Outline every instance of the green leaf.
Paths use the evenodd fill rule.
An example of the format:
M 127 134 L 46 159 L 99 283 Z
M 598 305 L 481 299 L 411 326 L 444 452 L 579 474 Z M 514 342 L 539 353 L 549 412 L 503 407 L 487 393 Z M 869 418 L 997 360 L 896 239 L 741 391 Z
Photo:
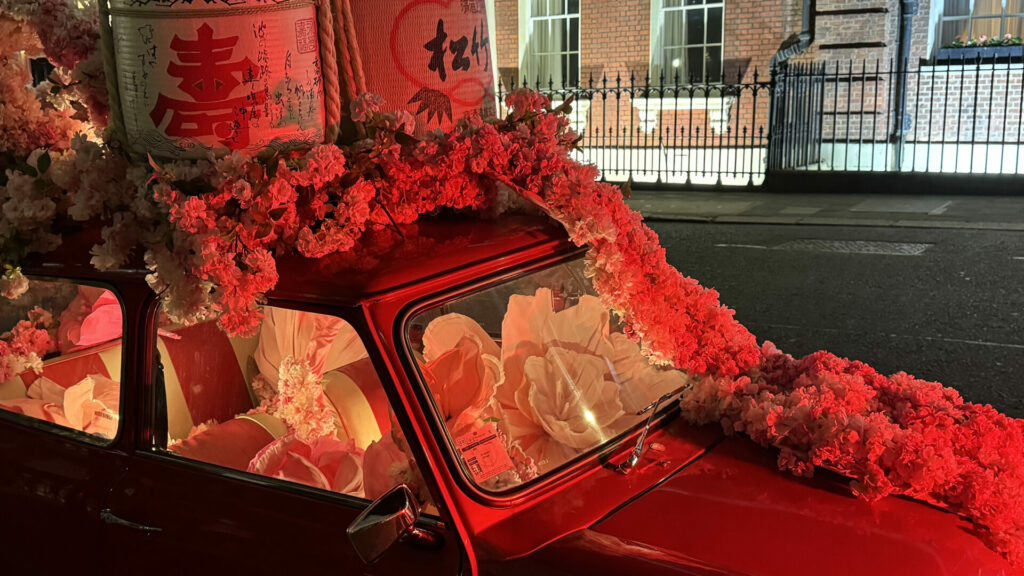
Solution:
M 44 152 L 39 158 L 37 164 L 38 170 L 40 174 L 45 174 L 51 165 L 51 158 L 48 152 Z
M 39 173 L 38 173 L 37 169 L 26 163 L 20 163 L 17 169 L 24 174 L 33 177 L 38 177 Z

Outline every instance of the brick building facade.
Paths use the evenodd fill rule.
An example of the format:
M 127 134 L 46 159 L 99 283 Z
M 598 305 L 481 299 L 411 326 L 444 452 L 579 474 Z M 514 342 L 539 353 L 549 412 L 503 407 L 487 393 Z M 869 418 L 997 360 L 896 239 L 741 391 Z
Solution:
M 782 47 L 793 45 L 808 23 L 814 39 L 788 60 L 797 65 L 822 67 L 831 75 L 820 88 L 819 125 L 823 154 L 840 155 L 846 168 L 855 149 L 858 164 L 866 164 L 865 157 L 885 148 L 897 126 L 895 68 L 899 55 L 902 11 L 916 11 L 911 18 L 906 89 L 907 141 L 942 146 L 948 141 L 966 139 L 1015 144 L 1021 139 L 1024 70 L 1019 57 L 1000 60 L 998 65 L 936 63 L 937 50 L 955 36 L 976 37 L 982 32 L 1019 35 L 1024 31 L 1024 0 L 768 0 L 493 0 L 498 73 L 505 87 L 521 82 L 555 88 L 555 100 L 562 85 L 602 89 L 577 98 L 574 125 L 593 155 L 617 148 L 662 148 L 665 157 L 669 148 L 726 148 L 734 154 L 763 145 L 769 117 L 769 93 L 737 92 L 728 88 L 658 89 L 663 85 L 706 85 L 752 84 L 756 69 L 759 81 L 768 82 L 772 60 Z M 615 151 L 617 162 L 636 162 Z M 649 82 L 652 90 L 632 89 Z M 865 152 L 864 141 L 871 141 L 871 151 Z
M 772 57 L 784 41 L 801 31 L 801 21 L 805 7 L 805 0 L 494 0 L 499 75 L 503 78 L 520 77 L 529 72 L 537 51 L 534 31 L 538 20 L 551 15 L 573 14 L 578 20 L 578 32 L 566 31 L 575 37 L 578 33 L 579 81 L 586 83 L 592 73 L 595 78 L 634 74 L 640 77 L 657 70 L 657 53 L 669 34 L 667 12 L 714 6 L 723 8 L 722 55 L 724 77 L 731 80 L 741 71 L 745 78 L 755 67 L 766 70 Z M 813 11 L 813 43 L 796 61 L 887 60 L 897 57 L 902 0 L 818 0 L 807 3 Z M 913 18 L 910 57 L 911 62 L 932 60 L 937 49 L 955 34 L 970 37 L 993 31 L 1020 37 L 1024 32 L 1024 0 L 918 0 Z

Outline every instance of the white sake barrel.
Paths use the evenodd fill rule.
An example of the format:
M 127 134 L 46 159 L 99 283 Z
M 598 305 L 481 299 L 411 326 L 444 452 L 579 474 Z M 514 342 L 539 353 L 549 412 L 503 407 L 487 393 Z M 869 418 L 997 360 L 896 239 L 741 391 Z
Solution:
M 494 42 L 488 23 L 487 2 L 483 0 L 350 0 L 353 23 L 359 47 L 359 55 L 367 91 L 381 95 L 386 100 L 389 109 L 406 109 L 415 116 L 418 134 L 437 128 L 449 129 L 463 116 L 478 111 L 491 116 L 495 113 L 496 62 L 492 59 Z
M 110 0 L 118 83 L 128 145 L 137 152 L 160 158 L 200 158 L 233 150 L 255 153 L 295 149 L 324 141 L 323 91 L 315 4 L 310 0 L 235 0 L 217 3 L 170 0 Z

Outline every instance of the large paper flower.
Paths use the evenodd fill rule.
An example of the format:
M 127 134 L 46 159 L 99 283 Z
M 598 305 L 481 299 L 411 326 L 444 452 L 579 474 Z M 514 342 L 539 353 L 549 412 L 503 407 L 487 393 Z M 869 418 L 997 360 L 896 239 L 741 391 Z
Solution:
M 120 305 L 115 295 L 108 290 L 89 286 L 78 286 L 78 294 L 61 314 L 58 334 L 60 350 L 65 352 L 99 344 L 120 338 L 122 330 L 122 314 Z
M 536 461 L 541 470 L 549 469 L 583 450 L 594 447 L 636 421 L 629 416 L 660 396 L 685 384 L 688 378 L 681 371 L 657 369 L 640 353 L 639 346 L 622 333 L 611 333 L 609 311 L 595 296 L 583 295 L 576 304 L 555 313 L 556 294 L 550 289 L 541 287 L 533 296 L 511 295 L 502 327 L 502 352 L 504 380 L 495 393 L 495 413 L 501 428 L 514 446 Z
M 457 437 L 471 429 L 491 399 L 503 376 L 499 359 L 500 349 L 479 325 L 470 318 L 455 314 L 449 314 L 436 319 L 428 325 L 424 334 L 424 358 L 427 362 L 422 368 L 429 388 L 451 434 Z
M 606 366 L 602 358 L 554 347 L 549 349 L 544 357 L 532 357 L 526 360 L 524 371 L 529 387 L 529 404 L 534 418 L 552 438 L 565 445 L 578 450 L 584 450 L 600 444 L 607 439 L 609 426 L 623 413 L 616 384 L 604 379 Z
M 359 497 L 364 495 L 362 467 L 362 452 L 351 443 L 345 443 L 330 437 L 321 437 L 308 444 L 299 439 L 293 432 L 274 441 L 258 453 L 249 464 L 249 472 Z

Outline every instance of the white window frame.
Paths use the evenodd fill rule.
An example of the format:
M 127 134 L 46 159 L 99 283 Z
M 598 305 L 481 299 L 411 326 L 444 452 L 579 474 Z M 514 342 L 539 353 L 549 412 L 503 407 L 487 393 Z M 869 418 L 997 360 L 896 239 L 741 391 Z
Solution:
M 538 80 L 538 71 L 537 58 L 541 56 L 559 55 L 564 57 L 575 55 L 577 64 L 576 69 L 576 79 L 565 78 L 565 86 L 578 86 L 580 82 L 582 61 L 581 56 L 581 2 L 577 2 L 577 12 L 568 14 L 568 0 L 561 0 L 565 13 L 556 15 L 549 15 L 537 16 L 532 13 L 532 0 L 518 0 L 519 18 L 519 36 L 520 76 L 525 77 L 531 85 Z M 531 42 L 534 24 L 541 21 L 546 25 L 557 20 L 563 20 L 567 38 L 571 30 L 570 19 L 577 19 L 577 29 L 576 50 L 568 49 L 542 53 L 536 52 L 535 43 Z M 548 78 L 539 78 L 542 87 L 547 88 Z M 562 81 L 555 81 L 555 88 L 561 88 Z M 571 40 L 567 46 L 572 46 Z M 568 74 L 569 70 L 564 71 Z
M 689 43 L 684 37 L 684 43 L 678 46 L 684 49 L 692 47 L 718 48 L 721 54 L 720 59 L 722 67 L 719 80 L 711 83 L 721 83 L 724 79 L 725 10 L 725 0 L 709 0 L 704 3 L 695 5 L 685 5 L 685 0 L 680 7 L 666 7 L 663 0 L 651 0 L 651 28 L 650 75 L 653 82 L 657 82 L 662 71 L 665 71 L 665 84 L 672 84 L 675 79 L 675 74 L 664 60 L 665 49 L 664 16 L 666 12 L 701 10 L 704 14 L 704 24 L 705 36 L 701 43 Z M 707 36 L 707 13 L 709 8 L 722 8 L 722 22 L 721 41 L 716 43 L 705 43 Z M 680 74 L 680 83 L 686 83 L 690 80 L 689 71 L 684 69 Z M 703 75 L 694 80 L 701 83 L 705 80 Z
M 941 48 L 942 44 L 943 29 L 947 22 L 968 20 L 968 30 L 966 40 L 976 38 L 980 35 L 973 33 L 974 20 L 999 20 L 1000 24 L 999 38 L 1006 34 L 1005 21 L 1009 18 L 1024 18 L 1024 3 L 1021 7 L 1021 12 L 1007 13 L 1009 0 L 1001 0 L 1002 13 L 997 16 L 973 16 L 976 0 L 970 0 L 968 15 L 946 16 L 946 0 L 942 0 L 941 5 L 941 10 L 938 15 L 938 26 L 936 47 Z

